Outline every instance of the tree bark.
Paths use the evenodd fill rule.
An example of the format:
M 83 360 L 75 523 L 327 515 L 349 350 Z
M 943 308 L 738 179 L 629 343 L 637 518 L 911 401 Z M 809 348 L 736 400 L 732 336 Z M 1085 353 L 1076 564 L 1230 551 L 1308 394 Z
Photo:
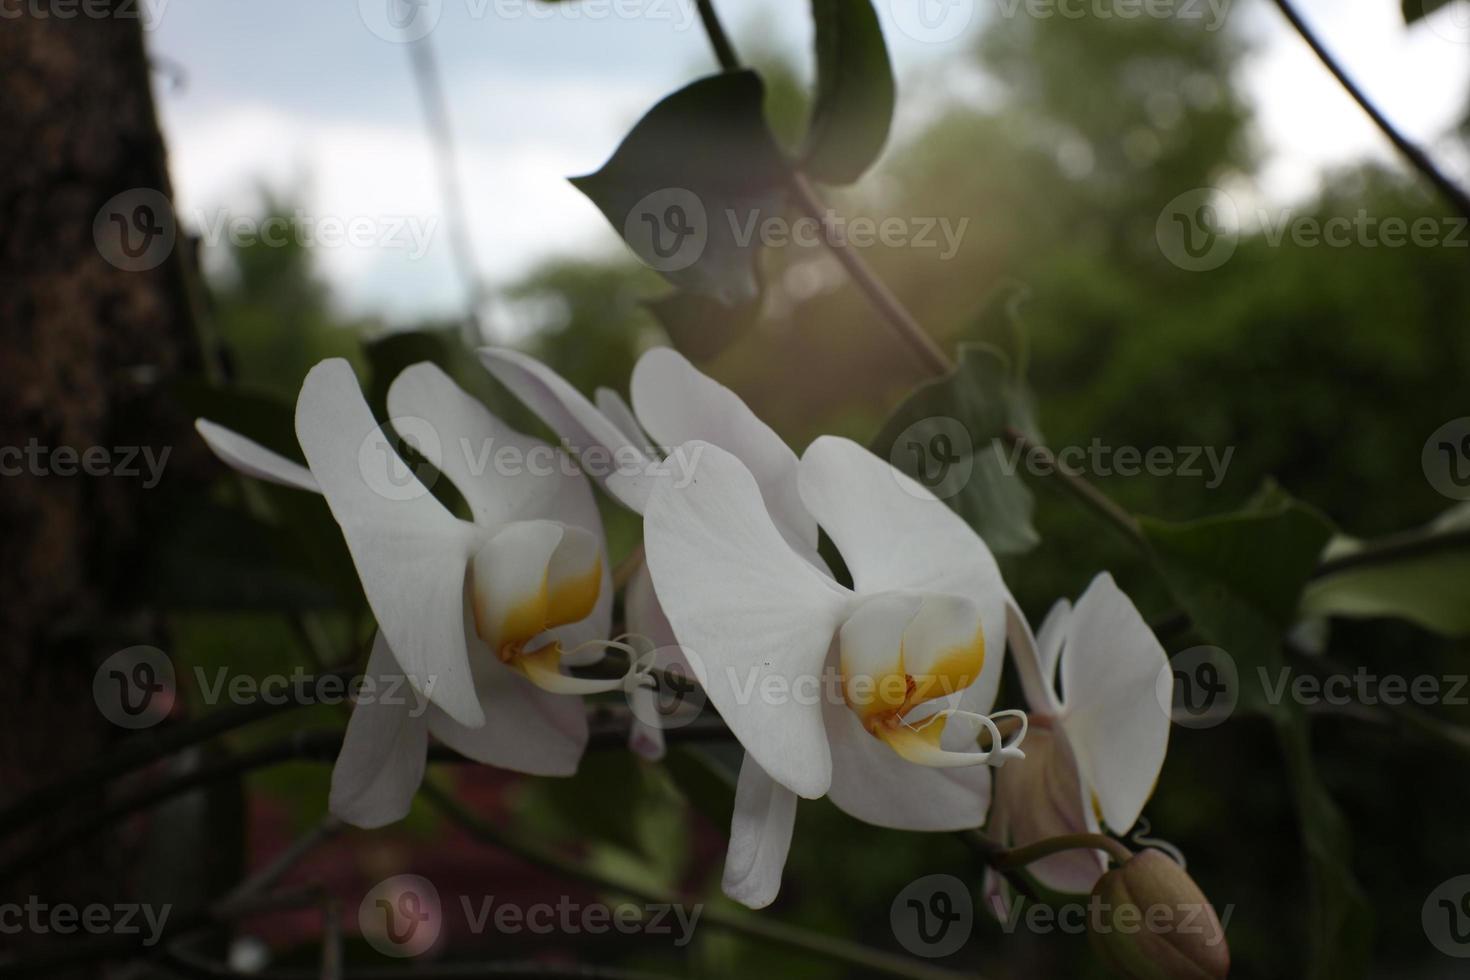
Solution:
M 167 499 L 198 470 L 191 429 L 166 394 L 173 379 L 199 370 L 183 241 L 164 242 L 173 214 L 155 203 L 170 198 L 164 151 L 156 120 L 142 30 L 135 3 L 54 5 L 0 0 L 0 250 L 0 518 L 0 601 L 5 624 L 0 637 L 0 807 L 80 766 L 126 733 L 106 719 L 93 700 L 93 673 L 104 658 L 120 648 L 159 640 L 139 557 L 168 516 Z M 73 853 L 54 855 L 27 880 L 0 884 L 0 901 L 36 897 L 51 902 L 119 901 L 126 862 L 115 836 Z M 148 469 L 132 449 L 170 450 L 161 484 L 147 489 Z M 47 828 L 97 807 L 101 787 L 92 800 L 74 800 L 40 822 Z M 66 940 L 27 932 L 5 941 L 17 951 Z M 0 853 L 14 853 L 24 838 L 0 843 Z

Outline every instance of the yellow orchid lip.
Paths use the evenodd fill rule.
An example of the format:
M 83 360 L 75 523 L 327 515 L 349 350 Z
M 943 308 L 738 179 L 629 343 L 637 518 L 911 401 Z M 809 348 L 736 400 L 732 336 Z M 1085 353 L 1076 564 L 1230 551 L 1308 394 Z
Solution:
M 907 672 L 905 646 L 900 644 L 896 661 L 887 672 L 876 678 L 869 675 L 844 673 L 843 684 L 844 699 L 870 732 L 876 735 L 880 730 L 897 727 L 908 712 L 925 702 L 959 692 L 974 683 L 980 675 L 985 659 L 984 631 L 977 629 L 970 643 L 952 647 L 942 652 L 927 671 L 916 675 Z M 871 695 L 864 693 L 870 680 L 872 688 Z
M 601 550 L 595 538 L 584 530 L 550 521 L 515 522 L 500 529 L 473 557 L 470 576 L 471 604 L 475 631 L 499 661 L 515 669 L 538 686 L 555 693 L 588 694 L 619 689 L 623 679 L 579 679 L 562 673 L 563 645 L 550 631 L 581 621 L 593 613 L 601 594 L 604 571 Z
M 844 700 L 866 730 L 908 761 L 932 767 L 953 767 L 988 763 L 998 765 L 1021 754 L 1017 746 L 1024 733 L 1006 743 L 994 722 L 985 716 L 948 708 L 911 722 L 914 708 L 963 691 L 978 680 L 985 664 L 986 644 L 978 609 L 970 601 L 954 596 L 891 593 L 873 597 L 857 607 L 838 632 Z M 975 751 L 944 750 L 940 743 L 951 718 L 963 718 L 977 727 Z M 981 749 L 978 739 L 979 728 L 990 733 L 989 749 Z

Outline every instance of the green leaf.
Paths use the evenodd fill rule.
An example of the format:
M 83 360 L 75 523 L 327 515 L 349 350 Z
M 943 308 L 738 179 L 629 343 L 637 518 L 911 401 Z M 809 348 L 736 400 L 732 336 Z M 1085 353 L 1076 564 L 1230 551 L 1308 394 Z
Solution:
M 788 168 L 763 115 L 764 85 L 754 71 L 736 71 L 705 77 L 670 95 L 651 109 L 632 129 L 603 169 L 571 182 L 594 202 L 639 258 L 680 289 L 712 298 L 730 308 L 752 303 L 761 291 L 754 265 L 759 246 L 761 222 L 780 213 L 785 201 Z
M 1351 872 L 1353 852 L 1344 819 L 1319 778 L 1312 763 L 1307 719 L 1303 707 L 1292 698 L 1269 700 L 1264 685 L 1284 667 L 1283 639 L 1307 582 L 1332 531 L 1325 517 L 1271 486 L 1248 509 L 1238 513 L 1181 524 L 1139 520 L 1161 575 L 1203 639 L 1225 650 L 1237 663 L 1242 686 L 1241 704 L 1267 714 L 1276 724 L 1304 842 L 1313 900 L 1308 913 L 1311 977 L 1344 979 L 1365 974 L 1369 907 Z
M 1321 514 L 1271 486 L 1245 511 L 1175 525 L 1144 517 L 1139 524 L 1154 551 L 1156 561 L 1172 591 L 1200 631 L 1235 657 L 1271 646 L 1290 628 L 1302 592 L 1333 529 Z
M 1343 570 L 1312 582 L 1302 598 L 1302 612 L 1307 615 L 1353 617 L 1398 617 L 1447 636 L 1470 636 L 1470 505 L 1460 505 L 1418 532 L 1372 543 L 1341 536 L 1328 545 L 1324 560 L 1344 562 Z
M 890 417 L 871 444 L 872 450 L 929 488 L 967 521 L 997 554 L 1017 554 L 1031 549 L 1040 540 L 1032 524 L 1034 500 L 1018 473 L 1018 456 L 998 441 L 1007 425 L 1033 435 L 1034 431 L 1029 394 L 1006 355 L 990 345 L 961 344 L 956 369 L 944 377 L 917 387 Z
M 1402 0 L 1402 8 L 1405 24 L 1412 24 L 1443 7 L 1448 5 L 1454 0 Z
M 667 333 L 674 347 L 694 362 L 701 363 L 713 359 L 744 335 L 757 318 L 760 306 L 759 300 L 732 308 L 706 296 L 683 292 L 675 292 L 666 296 L 646 301 L 645 305 Z
M 890 60 L 875 10 L 870 0 L 812 0 L 815 34 L 817 89 L 802 165 L 805 172 L 818 181 L 830 184 L 848 184 L 857 180 L 878 158 L 889 134 L 896 98 L 896 88 Z

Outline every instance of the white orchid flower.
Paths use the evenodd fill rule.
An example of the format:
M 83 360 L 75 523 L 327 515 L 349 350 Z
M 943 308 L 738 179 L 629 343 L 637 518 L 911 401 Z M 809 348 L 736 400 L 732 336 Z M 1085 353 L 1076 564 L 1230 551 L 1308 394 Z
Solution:
M 663 479 L 686 483 L 699 460 L 675 451 L 666 460 L 656 447 L 678 447 L 695 442 L 712 444 L 738 457 L 754 476 L 768 512 L 784 539 L 806 559 L 819 565 L 817 523 L 803 505 L 797 486 L 797 457 L 779 435 L 755 415 L 736 393 L 696 369 L 685 357 L 668 348 L 653 348 L 641 356 L 630 379 L 631 408 L 613 389 L 600 388 L 594 404 L 548 367 L 528 356 L 509 349 L 483 348 L 479 355 L 489 371 L 548 425 L 582 458 L 585 467 L 617 501 L 642 516 L 655 483 Z M 678 652 L 678 646 L 644 564 L 634 571 L 625 590 L 625 615 L 627 631 L 648 641 L 666 656 L 656 665 L 688 669 Z M 658 759 L 665 749 L 662 729 L 635 721 L 629 745 L 644 757 Z M 653 690 L 644 685 L 631 693 L 646 702 L 634 715 L 643 719 L 657 716 L 650 706 Z
M 805 507 L 836 544 L 855 584 L 848 590 L 800 556 L 777 529 L 756 476 L 736 456 L 712 445 L 697 446 L 698 468 L 687 486 L 668 480 L 654 486 L 645 514 L 645 545 L 653 583 L 673 630 L 693 660 L 705 690 L 747 752 L 740 776 L 724 878 L 726 894 L 754 908 L 775 899 L 791 838 L 797 798 L 828 795 L 846 812 L 878 826 L 915 830 L 955 830 L 981 825 L 989 800 L 988 765 L 1019 758 L 1025 720 L 1017 711 L 1021 730 L 1007 741 L 994 721 L 973 706 L 993 703 L 1000 676 L 1009 596 L 989 548 L 958 516 L 917 483 L 852 441 L 825 436 L 810 446 L 798 464 L 798 492 Z M 969 690 L 971 710 L 954 708 L 954 700 Z M 990 734 L 986 749 L 975 736 L 983 729 Z
M 439 502 L 398 457 L 366 403 L 349 364 L 328 359 L 307 374 L 296 407 L 296 430 L 308 467 L 302 467 L 227 429 L 200 419 L 197 428 L 218 457 L 243 472 L 284 485 L 321 492 L 340 525 L 380 631 L 333 776 L 331 810 L 359 827 L 380 826 L 405 816 L 422 776 L 429 734 L 474 760 L 525 773 L 567 776 L 575 771 L 588 737 L 585 711 L 579 694 L 616 689 L 623 682 L 580 679 L 560 672 L 563 654 L 604 640 L 610 624 L 612 593 L 600 518 L 588 483 L 568 466 L 505 468 L 484 465 L 491 446 L 552 453 L 550 448 L 507 427 L 429 362 L 407 368 L 390 386 L 387 409 L 396 420 L 426 425 L 431 436 L 416 447 L 450 480 L 469 506 L 474 520 L 460 520 Z
M 1101 825 L 1124 834 L 1135 824 L 1158 779 L 1167 749 L 1170 719 L 1159 703 L 1156 684 L 1168 665 L 1166 654 L 1140 613 L 1106 572 L 1092 581 L 1074 607 L 1065 599 L 1054 604 L 1035 637 L 1021 612 L 1011 607 L 1009 625 L 1015 662 L 1029 708 L 1030 728 L 1026 758 L 997 774 L 990 832 L 1008 845 L 1021 846 L 1058 835 L 1098 831 Z M 1027 869 L 1046 887 L 1069 893 L 1088 893 L 1107 866 L 1101 852 L 1074 849 L 1032 863 Z

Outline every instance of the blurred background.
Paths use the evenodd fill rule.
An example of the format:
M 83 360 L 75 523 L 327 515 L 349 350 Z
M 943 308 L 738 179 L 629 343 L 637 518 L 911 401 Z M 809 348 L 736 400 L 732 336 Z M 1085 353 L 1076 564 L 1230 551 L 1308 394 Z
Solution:
M 542 432 L 474 363 L 467 342 L 511 344 L 543 358 L 581 389 L 625 386 L 639 352 L 670 340 L 646 305 L 668 287 L 630 254 L 611 225 L 565 178 L 597 170 L 638 117 L 666 93 L 716 68 L 690 2 L 647 3 L 635 17 L 569 3 L 434 3 L 427 37 L 404 45 L 361 4 L 141 2 L 148 72 L 188 275 L 162 306 L 117 299 L 124 323 L 177 322 L 174 354 L 133 354 L 125 329 L 64 341 L 65 300 L 11 310 L 14 391 L 50 384 L 11 417 L 17 446 L 52 415 L 40 401 L 75 382 L 87 344 L 108 345 L 116 370 L 145 363 L 168 378 L 101 399 L 76 386 L 81 421 L 114 435 L 170 420 L 175 454 L 157 491 L 119 504 L 82 491 L 53 523 L 50 482 L 6 515 L 17 560 L 12 661 L 35 688 L 16 703 L 2 770 L 15 793 L 79 762 L 118 735 L 106 728 L 57 743 L 48 719 L 87 701 L 91 666 L 110 650 L 146 641 L 168 651 L 180 678 L 172 725 L 206 714 L 195 670 L 266 674 L 343 661 L 369 623 L 345 550 L 320 501 L 226 477 L 182 425 L 205 413 L 291 454 L 290 407 L 306 369 L 327 355 L 351 358 L 377 406 L 397 369 L 429 356 L 519 427 Z M 1019 298 L 1039 428 L 1051 446 L 1207 447 L 1232 454 L 1220 475 L 1088 476 L 1133 512 L 1179 520 L 1238 509 L 1271 478 L 1354 536 L 1380 536 L 1427 523 L 1450 506 L 1421 470 L 1423 441 L 1447 421 L 1470 413 L 1470 237 L 1265 0 L 1182 4 L 1176 17 L 1121 18 L 1106 4 L 950 3 L 941 26 L 877 2 L 899 83 L 898 119 L 878 167 L 827 200 L 844 215 L 966 222 L 953 249 L 871 246 L 863 256 L 942 343 L 989 338 L 995 304 Z M 1308 900 L 1293 802 L 1269 725 L 1243 717 L 1204 731 L 1176 728 L 1159 790 L 1147 811 L 1154 833 L 1179 847 L 1216 908 L 1228 908 L 1238 977 L 1296 976 Z M 867 442 L 923 374 L 822 249 L 793 247 L 763 252 L 764 305 L 738 338 L 679 338 L 691 358 L 741 395 L 798 450 L 826 431 Z M 482 816 L 576 846 L 583 857 L 717 901 L 735 746 L 677 749 L 663 766 L 615 750 L 591 752 L 578 779 L 561 783 L 448 765 L 430 772 Z M 1319 770 L 1352 827 L 1353 869 L 1373 909 L 1371 976 L 1463 976 L 1424 940 L 1420 904 L 1440 880 L 1470 870 L 1463 754 L 1349 717 L 1324 717 L 1313 729 Z M 204 900 L 319 822 L 330 768 L 311 760 L 217 782 L 87 851 L 27 868 L 35 887 L 104 895 L 114 874 L 159 894 Z M 1397 0 L 1303 0 L 1303 14 L 1388 116 L 1462 184 L 1470 184 L 1470 4 L 1455 0 L 1408 27 Z M 980 862 L 954 838 L 875 830 L 820 802 L 802 806 L 782 897 L 769 915 L 898 950 L 887 923 L 891 898 L 917 876 L 945 872 L 979 884 Z M 568 885 L 463 837 L 426 806 L 402 826 L 336 836 L 295 872 L 339 891 L 349 910 L 375 881 L 404 870 L 429 876 L 445 894 L 492 892 L 553 903 Z M 1171 604 L 1134 554 L 1046 481 L 1034 481 L 1038 547 L 1003 560 L 1008 581 L 1033 618 L 1107 568 L 1156 620 Z M 843 975 L 842 969 L 706 930 L 685 950 L 646 938 L 454 936 L 455 954 L 562 958 L 712 976 Z M 802 133 L 813 71 L 807 6 L 774 0 L 723 0 L 718 6 L 740 49 L 767 79 L 769 122 L 790 143 Z M 1465 645 L 1394 620 L 1333 622 L 1332 655 L 1347 669 L 1449 676 L 1464 668 Z M 1082 936 L 1011 933 L 982 914 L 967 948 L 944 963 L 994 977 L 1102 976 Z M 319 929 L 311 911 L 255 919 L 222 953 L 239 967 L 314 963 Z M 1202 267 L 1170 250 L 1159 230 L 1181 201 L 1208 201 L 1229 225 L 1229 254 Z M 261 723 L 174 764 L 204 766 L 306 727 L 339 730 L 342 712 L 320 708 Z M 359 244 L 245 236 L 273 216 L 314 231 L 362 218 Z M 136 521 L 144 526 L 107 553 L 107 578 L 87 580 L 91 522 Z M 1291 229 L 1366 214 L 1376 231 L 1333 242 L 1301 240 Z M 1433 219 L 1434 240 L 1384 244 L 1384 220 Z M 48 679 L 35 649 L 86 650 L 83 667 Z M 636 546 L 637 523 L 606 507 L 614 560 Z M 45 254 L 26 254 L 10 270 L 49 275 Z M 30 223 L 21 185 L 3 203 Z M 1187 634 L 1162 636 L 1171 654 L 1199 642 Z M 378 962 L 355 937 L 351 956 Z

